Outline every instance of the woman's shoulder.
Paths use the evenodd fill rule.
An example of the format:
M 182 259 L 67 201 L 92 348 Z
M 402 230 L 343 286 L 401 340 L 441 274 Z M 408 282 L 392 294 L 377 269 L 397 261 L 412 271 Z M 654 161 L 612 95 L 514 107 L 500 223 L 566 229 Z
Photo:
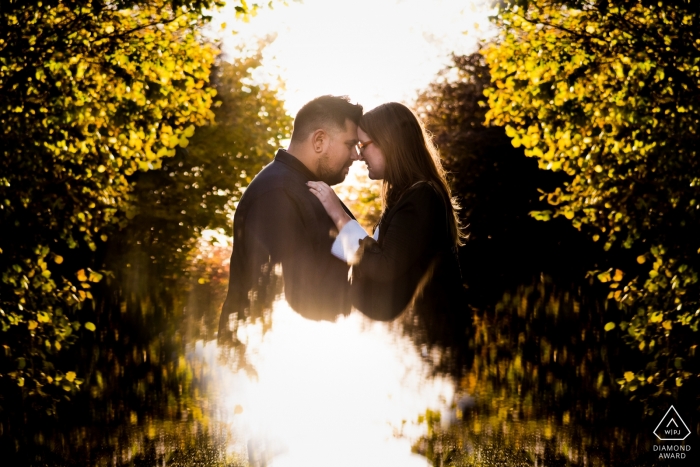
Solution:
M 418 215 L 428 222 L 430 217 L 444 216 L 445 204 L 442 197 L 436 188 L 430 182 L 424 181 L 420 181 L 415 183 L 405 190 L 398 201 L 389 210 L 386 214 L 384 222 L 388 221 L 401 213 L 405 213 L 412 216 Z
M 399 201 L 410 202 L 414 203 L 437 204 L 435 203 L 443 204 L 442 196 L 439 190 L 433 182 L 423 180 L 416 182 L 407 189 Z

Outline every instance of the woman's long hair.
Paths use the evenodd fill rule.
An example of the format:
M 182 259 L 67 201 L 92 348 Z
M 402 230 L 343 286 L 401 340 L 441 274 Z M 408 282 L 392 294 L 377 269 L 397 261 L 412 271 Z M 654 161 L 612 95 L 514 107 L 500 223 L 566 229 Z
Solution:
M 423 125 L 412 111 L 400 103 L 391 102 L 379 106 L 364 114 L 360 120 L 359 127 L 368 134 L 373 143 L 381 150 L 385 158 L 385 173 L 382 192 L 383 209 L 382 218 L 398 201 L 407 189 L 417 182 L 422 181 L 430 182 L 441 194 L 448 210 L 448 222 L 450 233 L 456 245 L 462 245 L 463 234 L 457 212 L 460 208 L 456 199 L 452 197 L 450 188 L 446 178 L 446 172 L 443 167 L 437 151 Z

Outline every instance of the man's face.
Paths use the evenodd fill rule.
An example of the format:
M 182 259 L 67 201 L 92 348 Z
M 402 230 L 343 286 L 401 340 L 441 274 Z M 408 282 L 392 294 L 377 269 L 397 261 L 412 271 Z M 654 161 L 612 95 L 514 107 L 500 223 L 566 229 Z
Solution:
M 334 185 L 343 182 L 348 173 L 350 166 L 354 161 L 359 159 L 355 147 L 358 141 L 357 130 L 357 124 L 347 119 L 345 123 L 345 128 L 332 128 L 328 133 L 329 140 L 325 151 L 319 158 L 316 172 L 320 180 L 330 185 Z

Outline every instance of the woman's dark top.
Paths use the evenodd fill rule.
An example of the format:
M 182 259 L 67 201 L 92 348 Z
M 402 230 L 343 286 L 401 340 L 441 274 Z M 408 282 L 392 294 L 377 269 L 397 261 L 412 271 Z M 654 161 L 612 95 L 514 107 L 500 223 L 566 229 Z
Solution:
M 362 240 L 357 254 L 359 259 L 352 269 L 351 294 L 354 306 L 371 318 L 379 320 L 390 320 L 395 318 L 414 301 L 414 306 L 432 308 L 438 307 L 442 311 L 461 306 L 463 290 L 458 260 L 453 247 L 455 243 L 449 230 L 447 202 L 430 182 L 418 182 L 406 191 L 399 200 L 383 217 L 379 226 L 378 241 L 369 236 Z

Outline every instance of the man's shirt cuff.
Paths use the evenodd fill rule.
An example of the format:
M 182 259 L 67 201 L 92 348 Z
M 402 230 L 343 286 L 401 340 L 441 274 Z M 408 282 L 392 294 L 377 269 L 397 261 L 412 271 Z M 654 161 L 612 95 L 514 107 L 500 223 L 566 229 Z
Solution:
M 340 231 L 332 246 L 331 252 L 333 255 L 351 265 L 355 261 L 355 257 L 358 250 L 360 240 L 368 236 L 366 232 L 357 221 L 353 220 L 347 222 Z

